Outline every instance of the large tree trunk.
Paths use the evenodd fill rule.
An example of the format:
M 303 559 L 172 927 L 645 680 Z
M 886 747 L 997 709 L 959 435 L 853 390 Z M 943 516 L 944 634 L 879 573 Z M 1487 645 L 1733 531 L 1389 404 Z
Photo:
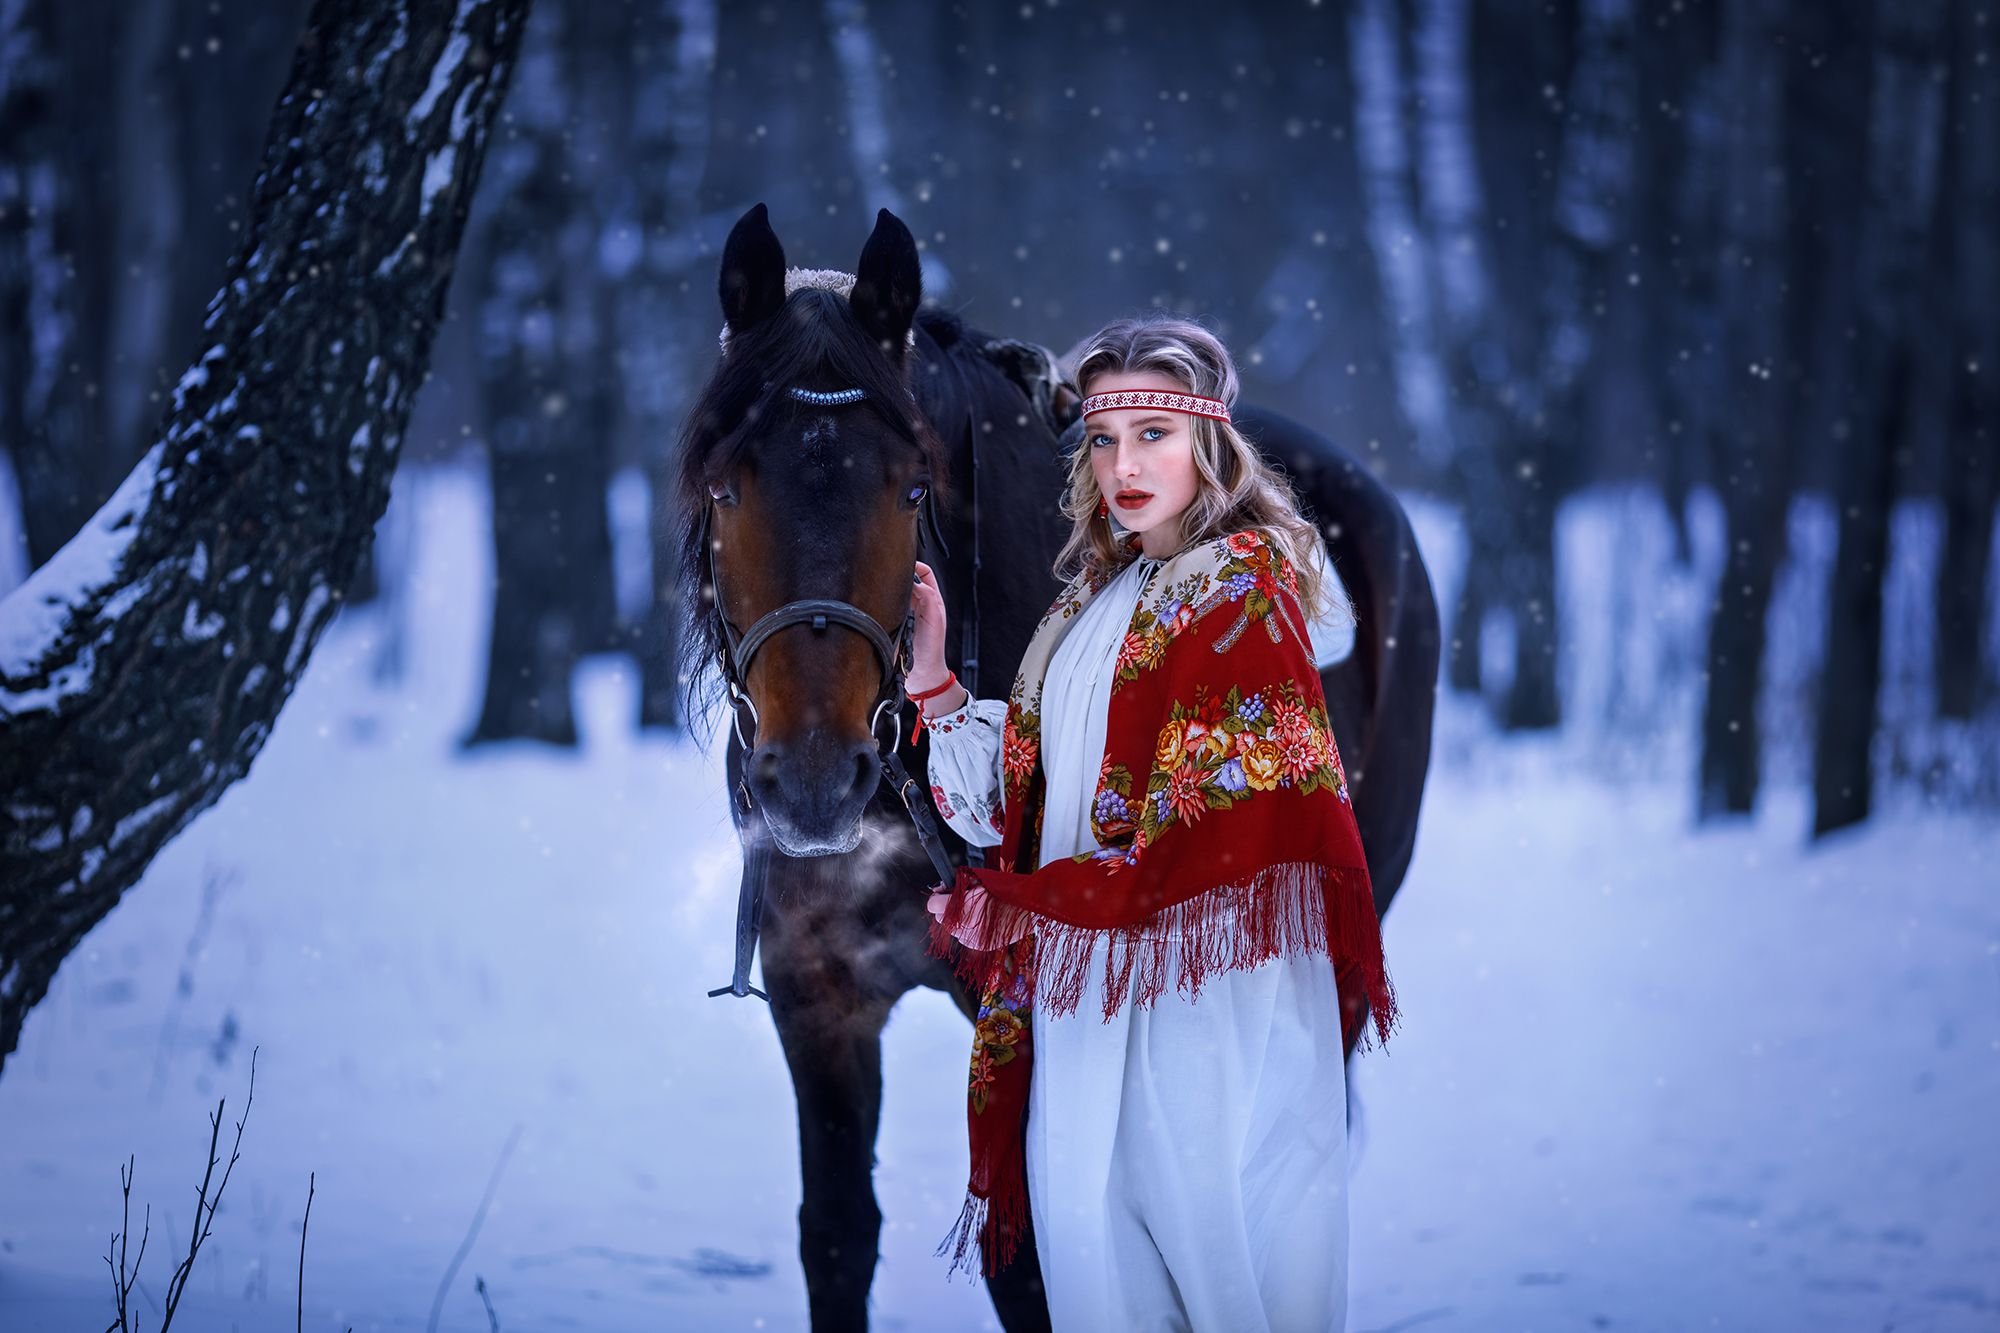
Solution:
M 1889 513 L 1909 412 L 1915 357 L 1911 295 L 1921 289 L 1923 250 L 1934 212 L 1943 115 L 1946 0 L 1878 0 L 1857 315 L 1847 374 L 1856 405 L 1838 461 L 1838 540 L 1829 602 L 1826 664 L 1821 680 L 1814 761 L 1815 837 L 1861 821 L 1869 813 L 1872 789 L 1869 754 L 1879 715 L 1880 646 Z
M 104 266 L 90 257 L 113 253 L 103 192 L 108 121 L 101 108 L 72 123 L 74 100 L 63 97 L 64 80 L 101 89 L 112 85 L 107 43 L 85 46 L 69 64 L 67 34 L 89 7 L 36 0 L 0 11 L 6 49 L 0 75 L 0 307 L 8 316 L 0 335 L 0 421 L 21 498 L 21 516 L 30 570 L 44 564 L 78 529 L 107 492 L 102 456 L 104 401 L 94 374 L 103 329 Z
M 1573 70 L 1564 94 L 1563 128 L 1554 182 L 1540 320 L 1536 328 L 1533 410 L 1517 416 L 1520 455 L 1509 472 L 1520 531 L 1509 589 L 1517 623 L 1516 670 L 1501 717 L 1508 730 L 1556 727 L 1562 718 L 1558 686 L 1560 607 L 1556 577 L 1555 519 L 1559 500 L 1578 487 L 1588 458 L 1583 441 L 1584 394 L 1606 341 L 1607 285 L 1612 259 L 1627 232 L 1636 136 L 1633 97 L 1634 0 L 1582 0 Z
M 1401 49 L 1402 23 L 1395 0 L 1362 0 L 1350 10 L 1348 44 L 1357 162 L 1368 238 L 1379 286 L 1397 401 L 1422 459 L 1436 475 L 1452 483 L 1465 521 L 1468 548 L 1453 609 L 1446 665 L 1446 683 L 1457 693 L 1480 692 L 1479 631 L 1485 616 L 1484 557 L 1497 546 L 1484 527 L 1496 511 L 1472 502 L 1490 473 L 1490 437 L 1479 414 L 1483 403 L 1469 375 L 1449 373 L 1439 351 L 1458 347 L 1455 321 L 1480 303 L 1477 251 L 1461 230 L 1477 223 L 1477 176 L 1470 143 L 1468 68 L 1463 47 L 1469 34 L 1465 0 L 1436 0 L 1426 5 L 1413 40 L 1418 52 L 1412 77 L 1406 79 Z M 1418 202 L 1418 181 L 1436 240 L 1425 244 Z
M 612 593 L 606 513 L 608 470 L 592 381 L 578 384 L 572 287 L 590 282 L 575 269 L 595 262 L 594 246 L 579 244 L 579 218 L 592 212 L 567 141 L 576 101 L 569 37 L 574 15 L 557 4 L 536 11 L 525 41 L 517 93 L 509 105 L 510 135 L 494 149 L 493 178 L 482 198 L 487 224 L 478 339 L 479 396 L 490 478 L 494 589 L 485 694 L 480 716 L 466 745 L 527 738 L 567 746 L 578 741 L 571 699 L 572 674 L 580 657 L 601 647 L 608 631 Z
M 1369 246 L 1374 258 L 1398 406 L 1413 435 L 1420 460 L 1439 474 L 1449 471 L 1454 445 L 1434 317 L 1436 280 L 1428 267 L 1443 258 L 1438 247 L 1418 243 L 1417 156 L 1413 144 L 1410 107 L 1422 104 L 1429 116 L 1450 119 L 1464 115 L 1460 62 L 1451 57 L 1422 66 L 1425 76 L 1441 63 L 1444 75 L 1437 85 L 1419 83 L 1421 103 L 1407 91 L 1399 45 L 1400 27 L 1395 0 L 1362 0 L 1351 10 L 1347 43 L 1352 87 L 1355 151 Z M 1471 164 L 1452 160 L 1437 165 L 1454 178 Z
M 1477 687 L 1482 608 L 1506 609 L 1516 629 L 1514 673 L 1499 719 L 1507 729 L 1546 729 L 1560 723 L 1555 527 L 1556 506 L 1580 470 L 1582 395 L 1603 338 L 1605 268 L 1624 229 L 1633 142 L 1631 54 L 1633 18 L 1628 0 L 1587 0 L 1574 17 L 1559 9 L 1532 22 L 1464 0 L 1427 0 L 1415 44 L 1422 109 L 1424 218 L 1433 252 L 1456 469 L 1468 540 L 1459 615 L 1454 618 L 1449 678 L 1456 687 Z
M 1713 419 L 1715 455 L 1713 473 L 1725 513 L 1725 554 L 1711 609 L 1696 818 L 1753 810 L 1760 776 L 1759 692 L 1766 641 L 1766 615 L 1783 543 L 1786 504 L 1790 491 L 1790 429 L 1785 414 L 1786 267 L 1784 249 L 1788 208 L 1784 172 L 1786 0 L 1732 0 L 1724 24 L 1722 82 L 1726 107 L 1723 245 L 1718 263 L 1731 278 L 1723 291 L 1723 411 Z
M 1646 34 L 1637 52 L 1638 106 L 1636 134 L 1640 163 L 1633 202 L 1634 271 L 1644 306 L 1635 339 L 1637 376 L 1649 397 L 1654 432 L 1644 456 L 1657 476 L 1673 534 L 1675 563 L 1685 568 L 1693 561 L 1686 506 L 1694 487 L 1708 476 L 1699 446 L 1714 408 L 1706 388 L 1715 364 L 1709 322 L 1716 303 L 1718 176 L 1723 155 L 1717 106 L 1723 94 L 1716 58 L 1717 16 L 1711 4 L 1674 11 L 1648 9 Z
M 59 289 L 60 274 L 54 259 L 51 205 L 58 180 L 53 102 L 59 85 L 59 68 L 49 47 L 45 4 L 0 6 L 0 446 L 5 448 L 20 496 L 23 526 L 45 505 L 55 468 L 29 427 L 44 411 L 49 379 L 47 345 L 59 330 L 48 304 Z M 50 539 L 28 530 L 25 534 L 30 569 L 40 562 L 34 553 Z
M 1947 169 L 1953 202 L 1946 252 L 1948 299 L 1952 318 L 1951 393 L 1942 494 L 1947 526 L 1936 579 L 1935 709 L 1940 717 L 1970 720 L 1981 705 L 1987 680 L 1984 662 L 1996 498 L 2000 498 L 2000 315 L 1993 298 L 2000 289 L 2000 99 L 2000 47 L 1988 15 L 1967 0 L 1956 7 Z
M 1421 201 L 1444 382 L 1444 410 L 1451 439 L 1450 474 L 1464 520 L 1466 552 L 1452 618 L 1445 675 L 1452 690 L 1472 695 L 1483 692 L 1481 642 L 1487 612 L 1507 601 L 1498 570 L 1517 542 L 1516 512 L 1509 500 L 1499 451 L 1505 432 L 1501 405 L 1511 398 L 1515 374 L 1495 296 L 1485 229 L 1487 208 L 1475 131 L 1472 0 L 1424 0 L 1413 39 L 1416 75 Z
M 63 959 L 173 836 L 248 771 L 332 615 L 385 503 L 401 437 L 426 366 L 487 138 L 513 63 L 527 0 L 318 1 L 272 120 L 246 238 L 206 319 L 206 347 L 175 389 L 157 444 L 79 536 L 0 605 L 0 1022 L 0 1060 L 15 1048 L 23 1022 Z
M 619 311 L 625 404 L 633 423 L 638 453 L 649 480 L 648 537 L 651 556 L 650 596 L 641 618 L 637 647 L 641 674 L 640 725 L 679 728 L 682 687 L 677 675 L 683 612 L 680 602 L 679 539 L 672 497 L 677 423 L 692 389 L 694 367 L 708 365 L 709 338 L 719 317 L 708 302 L 696 303 L 693 338 L 679 285 L 686 263 L 671 242 L 696 215 L 709 144 L 709 92 L 716 60 L 716 0 L 678 0 L 655 7 L 640 29 L 654 57 L 644 65 L 632 115 L 634 207 L 640 240 L 635 267 L 623 285 Z
M 184 19 L 162 4 L 132 8 L 98 0 L 31 0 L 8 6 L 0 113 L 0 194 L 19 199 L 30 210 L 0 222 L 0 263 L 17 293 L 17 274 L 30 278 L 33 308 L 9 321 L 0 367 L 7 445 L 19 481 L 29 568 L 39 567 L 79 530 L 145 450 L 163 388 L 190 349 L 178 349 L 171 368 L 160 359 L 188 192 L 174 159 L 175 120 L 160 109 L 173 87 L 197 81 L 181 74 L 217 60 L 205 47 L 185 60 Z M 242 97 L 238 81 L 218 80 L 233 97 Z M 219 262 L 206 278 L 205 296 L 219 277 Z

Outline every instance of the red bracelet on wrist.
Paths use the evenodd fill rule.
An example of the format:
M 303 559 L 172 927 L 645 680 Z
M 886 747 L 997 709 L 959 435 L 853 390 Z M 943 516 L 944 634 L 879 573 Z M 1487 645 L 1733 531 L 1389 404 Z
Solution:
M 907 696 L 917 705 L 917 717 L 910 740 L 914 745 L 919 734 L 927 730 L 927 721 L 922 702 L 943 694 L 957 684 L 955 673 L 948 671 L 947 680 L 935 688 Z
M 939 685 L 929 690 L 911 694 L 907 696 L 914 702 L 920 703 L 925 700 L 938 696 L 946 692 L 957 683 L 955 674 L 948 670 L 947 679 Z

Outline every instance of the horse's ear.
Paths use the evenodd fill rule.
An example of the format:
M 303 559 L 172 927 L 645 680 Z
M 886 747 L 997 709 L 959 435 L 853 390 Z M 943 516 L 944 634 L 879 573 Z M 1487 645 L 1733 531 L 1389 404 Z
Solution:
M 914 238 L 903 222 L 886 209 L 880 209 L 875 228 L 863 249 L 849 303 L 863 328 L 900 362 L 907 336 L 921 300 L 921 266 Z
M 734 226 L 724 246 L 719 285 L 720 301 L 725 321 L 732 332 L 741 332 L 776 312 L 785 303 L 786 263 L 782 246 L 769 224 L 766 206 L 760 202 L 743 215 Z

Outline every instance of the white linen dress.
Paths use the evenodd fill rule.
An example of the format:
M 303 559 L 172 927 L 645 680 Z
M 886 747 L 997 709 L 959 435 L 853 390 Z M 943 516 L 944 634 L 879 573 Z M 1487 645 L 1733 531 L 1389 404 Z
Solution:
M 1148 1008 L 1127 1003 L 1106 1022 L 1100 966 L 1075 1013 L 1057 1017 L 1035 1009 L 1025 1147 L 1030 1207 L 1054 1330 L 1092 1333 L 1109 1329 L 1287 1332 L 1344 1329 L 1348 1233 L 1345 1085 L 1335 973 L 1326 956 L 1302 954 L 1208 977 L 1194 1002 L 1172 987 Z M 1042 697 L 1041 756 L 1047 782 L 1040 863 L 1097 847 L 1088 816 L 1102 757 L 1116 654 L 1145 581 L 1163 562 L 1142 556 L 1124 568 L 1073 618 L 1050 662 Z M 999 842 L 1000 753 L 1006 701 L 980 699 L 931 724 L 930 782 L 941 789 L 940 812 L 970 844 Z M 1343 606 L 1311 629 L 1321 663 L 1336 659 L 1351 645 L 1352 611 Z

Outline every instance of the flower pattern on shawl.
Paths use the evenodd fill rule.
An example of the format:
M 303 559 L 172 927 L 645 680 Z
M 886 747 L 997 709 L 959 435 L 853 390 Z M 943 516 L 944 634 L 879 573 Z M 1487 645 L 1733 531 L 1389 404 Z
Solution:
M 1280 641 L 1280 630 L 1268 621 L 1277 612 L 1277 591 L 1281 586 L 1297 597 L 1298 587 L 1294 568 L 1258 533 L 1247 529 L 1216 539 L 1225 558 L 1212 580 L 1207 574 L 1192 574 L 1135 611 L 1132 623 L 1119 648 L 1112 690 L 1159 666 L 1171 641 L 1224 602 L 1242 601 L 1238 619 L 1217 643 L 1216 652 L 1226 651 L 1241 633 L 1255 623 L 1263 623 L 1273 642 Z
M 1154 766 L 1141 799 L 1132 799 L 1133 776 L 1124 766 L 1104 764 L 1092 810 L 1092 828 L 1101 848 L 1073 855 L 1072 861 L 1110 861 L 1115 869 L 1135 864 L 1143 847 L 1176 824 L 1191 825 L 1212 810 L 1225 810 L 1258 792 L 1295 787 L 1307 794 L 1326 786 L 1346 802 L 1346 785 L 1324 709 L 1307 701 L 1296 679 L 1289 679 L 1246 698 L 1237 686 L 1220 696 L 1199 685 L 1192 701 L 1174 701 L 1156 746 Z
M 1001 763 L 1006 785 L 1006 795 L 1010 803 L 1025 795 L 1036 766 L 1039 746 L 1040 717 L 1038 712 L 1022 703 L 1010 702 L 1003 726 L 1002 753 Z
M 1109 763 L 1108 756 L 1101 768 L 1099 782 L 1093 804 L 1091 824 L 1096 840 L 1100 843 L 1121 838 L 1131 833 L 1135 827 L 1129 806 L 1130 780 L 1124 769 Z
M 1254 624 L 1262 624 L 1274 643 L 1280 641 L 1280 630 L 1273 620 L 1277 610 L 1277 593 L 1280 587 L 1298 596 L 1296 572 L 1259 533 L 1244 530 L 1219 539 L 1228 557 L 1215 574 L 1215 589 L 1194 609 L 1197 618 L 1226 600 L 1243 602 L 1237 621 L 1216 641 L 1215 652 L 1226 652 L 1243 632 Z
M 1112 688 L 1114 693 L 1123 684 L 1137 678 L 1142 671 L 1152 670 L 1160 664 L 1172 639 L 1193 625 L 1198 615 L 1197 605 L 1203 593 L 1207 577 L 1196 573 L 1167 589 L 1149 605 L 1143 603 L 1135 610 L 1131 625 L 1120 646 Z
M 974 1113 L 983 1115 L 987 1105 L 987 1095 L 997 1067 L 1010 1063 L 1016 1057 L 1016 1048 L 1027 1029 L 1026 1013 L 1031 997 L 1023 974 L 1011 971 L 1000 986 L 982 995 L 975 1023 L 975 1039 L 968 1084 L 971 1106 Z

